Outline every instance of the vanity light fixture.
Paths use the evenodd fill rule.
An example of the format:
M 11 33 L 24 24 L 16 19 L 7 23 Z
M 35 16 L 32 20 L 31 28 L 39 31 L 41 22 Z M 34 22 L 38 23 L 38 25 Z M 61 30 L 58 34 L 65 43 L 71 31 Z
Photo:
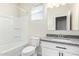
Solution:
M 46 6 L 48 8 L 58 7 L 66 4 L 67 3 L 47 3 Z

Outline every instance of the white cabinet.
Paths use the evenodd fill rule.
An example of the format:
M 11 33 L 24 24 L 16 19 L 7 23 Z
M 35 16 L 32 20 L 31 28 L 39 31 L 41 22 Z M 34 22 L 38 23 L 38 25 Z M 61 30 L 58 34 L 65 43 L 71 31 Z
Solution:
M 76 55 L 71 53 L 63 52 L 63 56 L 78 56 Z
M 45 56 L 59 56 L 59 51 L 52 49 L 46 47 L 42 47 L 42 55 Z
M 64 44 L 60 43 L 50 42 L 41 41 L 42 53 L 43 56 L 79 56 L 79 46 L 72 45 Z

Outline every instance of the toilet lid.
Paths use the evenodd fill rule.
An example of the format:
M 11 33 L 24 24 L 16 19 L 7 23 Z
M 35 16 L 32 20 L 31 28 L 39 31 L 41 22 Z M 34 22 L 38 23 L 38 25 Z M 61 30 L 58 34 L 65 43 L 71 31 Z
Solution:
M 35 47 L 31 46 L 26 46 L 28 47 L 24 48 L 22 52 L 25 53 L 29 53 L 35 51 Z

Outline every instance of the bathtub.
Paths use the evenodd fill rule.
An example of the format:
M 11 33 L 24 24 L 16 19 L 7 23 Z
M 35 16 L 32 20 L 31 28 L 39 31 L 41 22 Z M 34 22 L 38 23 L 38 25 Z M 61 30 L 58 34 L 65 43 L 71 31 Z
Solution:
M 1 45 L 0 48 L 0 56 L 20 56 L 21 54 L 22 49 L 27 45 L 27 43 L 23 41 L 18 41 L 20 42 L 15 42 L 4 45 Z

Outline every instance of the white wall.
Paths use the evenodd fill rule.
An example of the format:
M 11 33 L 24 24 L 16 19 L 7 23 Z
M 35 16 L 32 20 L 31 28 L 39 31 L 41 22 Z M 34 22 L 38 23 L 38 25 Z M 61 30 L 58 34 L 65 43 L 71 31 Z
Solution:
M 29 34 L 30 38 L 32 36 L 40 36 L 38 37 L 43 36 L 47 33 L 47 17 L 46 19 L 47 10 L 45 6 L 44 7 L 44 18 L 41 20 L 31 20 L 30 18 L 29 23 L 29 30 L 30 36 Z
M 30 11 L 31 9 L 30 10 L 30 5 L 26 3 L 27 4 L 22 4 L 10 3 L 12 4 L 6 3 L 1 3 L 0 6 L 0 44 L 5 44 L 18 41 L 26 41 L 27 44 L 29 40 L 28 37 L 29 33 L 28 29 L 29 30 L 28 26 L 29 27 Z
M 8 43 L 12 41 L 16 40 L 14 31 L 15 29 L 14 21 L 15 22 L 14 20 L 18 19 L 16 18 L 17 16 L 17 9 L 16 8 L 17 4 L 12 4 L 4 3 L 0 3 L 0 45 L 3 44 Z
M 21 23 L 20 27 L 21 25 L 21 40 L 26 41 L 28 44 L 29 40 L 29 32 L 30 34 L 29 29 L 29 24 L 32 24 L 30 23 L 29 22 L 30 18 L 30 14 L 31 10 L 30 4 L 24 3 L 22 4 L 21 2 L 20 7 L 20 18 L 19 16 Z

